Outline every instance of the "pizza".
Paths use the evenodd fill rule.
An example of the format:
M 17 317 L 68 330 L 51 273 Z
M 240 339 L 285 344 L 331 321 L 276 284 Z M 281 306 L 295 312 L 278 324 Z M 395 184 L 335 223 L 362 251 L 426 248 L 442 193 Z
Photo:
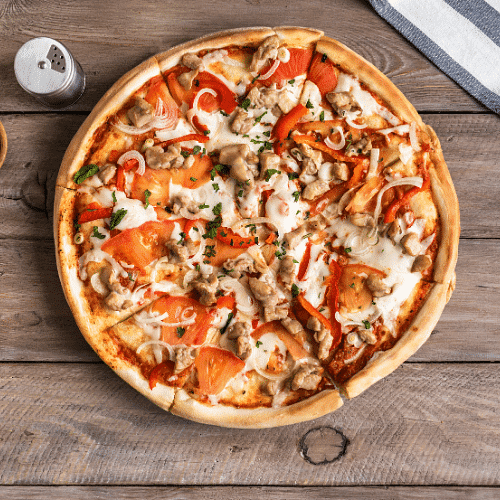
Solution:
M 58 268 L 64 292 L 80 330 L 97 354 L 122 378 L 163 409 L 192 420 L 222 426 L 250 428 L 278 426 L 312 419 L 333 411 L 397 368 L 427 340 L 453 290 L 459 233 L 458 202 L 437 136 L 400 92 L 378 69 L 343 45 L 314 29 L 286 27 L 233 30 L 198 39 L 154 56 L 123 76 L 102 98 L 73 139 L 65 155 L 57 179 L 54 225 Z

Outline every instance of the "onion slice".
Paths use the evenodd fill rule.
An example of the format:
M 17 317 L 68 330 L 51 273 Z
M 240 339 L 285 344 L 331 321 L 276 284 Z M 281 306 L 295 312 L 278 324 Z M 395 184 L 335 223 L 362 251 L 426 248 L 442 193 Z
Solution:
M 281 61 L 279 59 L 275 59 L 269 70 L 263 75 L 262 75 L 257 79 L 260 80 L 265 80 L 269 78 L 275 73 L 279 66 Z
M 367 127 L 367 125 L 365 124 L 358 124 L 353 121 L 353 118 L 347 116 L 345 119 L 347 124 L 353 128 L 358 129 L 363 129 Z
M 217 97 L 217 92 L 214 90 L 210 88 L 203 88 L 197 93 L 193 102 L 192 109 L 197 110 L 198 110 L 198 103 L 201 96 L 207 93 L 213 95 L 211 96 Z
M 173 347 L 169 344 L 163 341 L 159 340 L 149 340 L 139 345 L 136 351 L 137 355 L 138 354 L 146 347 L 150 345 L 159 346 L 163 347 L 167 349 L 169 353 L 169 359 L 171 360 L 175 357 Z
M 141 153 L 136 150 L 131 150 L 121 155 L 117 161 L 117 164 L 121 166 L 127 161 L 132 159 L 136 159 L 139 163 L 139 165 L 136 171 L 137 175 L 143 175 L 145 172 L 145 168 L 146 166 L 144 158 Z
M 389 128 L 376 130 L 373 132 L 380 133 L 386 135 L 390 134 L 391 133 L 395 133 L 399 135 L 403 135 L 410 132 L 410 126 L 407 124 L 403 124 L 405 125 L 401 125 Z
M 325 145 L 329 147 L 334 150 L 338 150 L 342 149 L 345 145 L 345 137 L 342 128 L 338 126 L 334 126 L 333 129 L 340 133 L 340 140 L 338 143 L 334 143 L 330 138 L 330 135 L 327 136 L 324 141 Z
M 383 194 L 389 189 L 393 187 L 404 185 L 412 185 L 421 188 L 424 180 L 420 177 L 405 177 L 407 178 L 397 179 L 385 185 L 379 192 L 377 196 L 377 200 L 376 207 L 374 213 L 374 219 L 376 223 L 381 212 L 381 202 Z
M 380 149 L 378 148 L 373 148 L 370 153 L 370 163 L 368 172 L 366 176 L 366 180 L 368 180 L 376 175 L 378 167 L 378 162 L 380 154 Z

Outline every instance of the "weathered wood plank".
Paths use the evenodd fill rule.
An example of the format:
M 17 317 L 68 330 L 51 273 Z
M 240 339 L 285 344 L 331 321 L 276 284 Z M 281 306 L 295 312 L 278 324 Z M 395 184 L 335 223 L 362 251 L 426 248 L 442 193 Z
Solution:
M 3 115 L 2 120 L 9 138 L 9 149 L 5 163 L 0 172 L 0 238 L 52 239 L 51 217 L 55 179 L 63 154 L 76 130 L 84 120 L 84 116 L 50 114 L 38 115 L 17 115 Z M 500 120 L 495 115 L 424 115 L 424 120 L 435 128 L 441 140 L 444 153 L 457 190 L 461 208 L 462 236 L 468 238 L 500 238 L 500 220 L 492 209 L 500 197 L 500 183 L 491 182 L 499 176 L 497 160 L 500 156 L 500 141 L 494 139 L 500 135 Z
M 4 485 L 200 485 L 225 485 L 330 486 L 405 485 L 496 486 L 500 485 L 500 421 L 497 416 L 500 400 L 500 364 L 407 364 L 334 413 L 312 422 L 281 428 L 255 431 L 226 429 L 193 423 L 165 413 L 149 402 L 101 365 L 21 364 L 0 364 L 0 428 L 2 439 L 0 459 L 0 482 Z M 344 446 L 339 448 L 339 437 L 343 439 Z
M 326 13 L 323 0 L 311 0 L 306 10 L 300 2 L 290 4 L 284 0 L 265 2 L 257 0 L 234 0 L 229 10 L 225 1 L 212 2 L 206 9 L 196 0 L 174 0 L 167 3 L 153 2 L 143 9 L 126 8 L 116 0 L 108 2 L 88 1 L 76 8 L 73 2 L 47 2 L 38 0 L 26 3 L 20 0 L 1 0 L 0 5 L 0 43 L 2 47 L 0 66 L 6 69 L 0 73 L 0 111 L 20 111 L 43 110 L 42 106 L 24 92 L 16 82 L 13 67 L 15 54 L 21 45 L 29 39 L 38 36 L 51 36 L 66 44 L 81 64 L 87 76 L 87 90 L 84 96 L 72 109 L 89 111 L 111 84 L 127 71 L 151 55 L 193 38 L 224 29 L 271 24 L 278 21 L 282 25 L 310 26 L 324 30 L 326 34 L 343 42 L 372 62 L 395 82 L 419 110 L 434 111 L 480 111 L 485 109 L 441 72 L 374 12 L 367 2 L 360 0 L 350 1 L 330 0 Z
M 56 270 L 53 243 L 46 240 L 39 241 L 0 239 L 0 340 L 2 347 L 0 351 L 0 361 L 93 361 L 97 359 L 78 331 L 64 298 Z M 414 355 L 411 361 L 500 361 L 500 332 L 498 306 L 500 299 L 500 288 L 497 277 L 500 273 L 500 252 L 498 240 L 461 240 L 457 273 L 457 288 L 433 334 L 426 344 Z
M 31 486 L 0 486 L 0 500 L 33 500 L 37 499 L 66 500 L 97 500 L 136 500 L 142 498 L 154 500 L 232 500 L 236 498 L 240 500 L 253 500 L 257 498 L 268 498 L 274 500 L 302 500 L 306 498 L 310 500 L 426 500 L 432 499 L 447 500 L 497 500 L 500 493 L 499 488 L 477 487 L 429 487 L 425 486 L 411 487 L 240 487 L 229 486 L 221 487 L 146 487 L 128 486 L 124 487 L 102 486 Z

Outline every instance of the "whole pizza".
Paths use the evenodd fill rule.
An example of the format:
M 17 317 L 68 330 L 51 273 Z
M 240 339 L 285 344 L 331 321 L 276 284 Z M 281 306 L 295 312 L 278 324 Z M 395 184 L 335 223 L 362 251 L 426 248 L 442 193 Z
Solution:
M 397 368 L 426 341 L 453 290 L 459 231 L 458 203 L 437 137 L 402 94 L 379 70 L 343 45 L 313 29 L 286 27 L 245 29 L 219 33 L 177 47 L 153 57 L 126 74 L 104 95 L 71 142 L 58 175 L 55 209 L 55 232 L 58 268 L 64 291 L 80 330 L 98 355 L 121 377 L 156 404 L 182 417 L 215 425 L 246 428 L 278 426 L 315 418 L 334 410 Z

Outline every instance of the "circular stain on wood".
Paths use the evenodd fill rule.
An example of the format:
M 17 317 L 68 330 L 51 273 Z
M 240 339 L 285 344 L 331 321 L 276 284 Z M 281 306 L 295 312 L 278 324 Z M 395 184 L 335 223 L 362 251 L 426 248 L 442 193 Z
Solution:
M 348 438 L 339 430 L 329 426 L 322 426 L 311 429 L 303 435 L 299 442 L 299 451 L 304 460 L 313 465 L 322 465 L 332 463 L 338 460 L 347 453 L 347 447 L 350 443 Z

